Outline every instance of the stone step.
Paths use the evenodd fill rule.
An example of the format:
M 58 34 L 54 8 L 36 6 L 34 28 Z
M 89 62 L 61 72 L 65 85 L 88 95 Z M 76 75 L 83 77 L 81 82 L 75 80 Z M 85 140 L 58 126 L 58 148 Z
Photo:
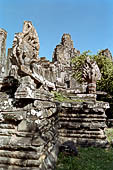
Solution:
M 106 136 L 104 135 L 100 135 L 94 134 L 96 135 L 92 134 L 72 134 L 66 133 L 68 134 L 62 133 L 60 133 L 61 138 L 62 137 L 66 137 L 67 139 L 69 137 L 80 138 L 78 139 L 82 138 L 86 138 L 90 139 L 88 138 L 92 139 L 90 138 L 95 139 L 106 139 Z
M 8 170 L 31 170 L 31 167 L 23 167 L 12 165 L 8 165 L 0 164 L 0 170 L 7 170 L 8 167 Z M 32 166 L 32 170 L 38 170 L 37 167 Z
M 0 157 L 0 164 L 14 165 L 19 166 L 26 167 L 30 167 L 34 166 L 39 167 L 40 163 L 40 160 L 32 160 L 28 159 L 30 160 L 24 159 L 18 159 L 14 158 Z
M 58 132 L 61 133 L 65 133 L 65 134 L 69 133 L 72 134 L 70 133 L 75 134 L 93 134 L 91 135 L 95 134 L 93 135 L 99 135 L 104 134 L 104 132 L 99 130 L 100 129 L 96 130 L 91 131 L 90 129 L 88 130 L 84 130 L 86 129 L 82 130 L 68 129 L 59 129 Z
M 82 116 L 82 118 L 78 117 L 80 118 L 76 117 L 59 117 L 59 121 L 63 121 L 64 122 L 69 120 L 70 122 L 73 121 L 86 122 L 90 122 L 94 121 L 95 122 L 100 122 L 98 121 L 102 122 L 106 121 L 106 118 L 102 118 L 98 117 L 99 118 L 92 118 L 88 117 L 87 119 L 87 117 L 83 118 Z
M 67 114 L 69 113 L 65 113 L 61 112 L 63 113 L 59 113 L 59 118 L 78 118 L 76 117 L 81 118 L 93 118 L 91 119 L 96 118 L 101 118 L 102 119 L 108 117 L 104 114 L 102 114 L 100 115 L 101 114 L 97 115 L 99 114 L 93 113 L 89 114 L 77 113 L 79 114 L 75 113 L 71 113 Z
M 68 121 L 66 122 L 62 121 L 61 123 L 60 121 L 60 127 L 63 128 L 69 129 L 70 128 L 76 128 L 74 129 L 78 128 L 82 128 L 81 129 L 85 128 L 92 129 L 100 129 L 98 128 L 102 129 L 108 126 L 104 123 L 106 122 L 98 122 L 96 123 L 92 122 L 94 123 L 88 122 L 89 123 L 83 122 L 79 123 L 81 122 L 72 122 Z
M 11 150 L 13 151 L 5 150 L 0 150 L 0 157 L 14 158 L 21 159 L 31 159 L 35 160 L 39 159 L 40 155 L 38 152 L 23 151 L 15 151 Z
M 87 138 L 89 139 L 85 138 L 82 138 L 68 137 L 69 138 L 65 137 L 59 137 L 59 139 L 61 142 L 62 143 L 63 143 L 68 140 L 71 141 L 72 141 L 77 145 L 84 146 L 85 147 L 89 146 L 100 147 L 108 147 L 108 143 L 107 139 L 93 139 Z

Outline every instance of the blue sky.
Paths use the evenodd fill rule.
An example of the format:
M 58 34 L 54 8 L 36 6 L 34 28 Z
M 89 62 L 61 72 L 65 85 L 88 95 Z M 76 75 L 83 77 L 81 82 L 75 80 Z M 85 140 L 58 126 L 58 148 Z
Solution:
M 91 50 L 95 54 L 98 50 L 102 49 L 109 48 L 113 55 L 113 0 L 0 0 L 0 27 L 5 29 L 8 33 L 7 40 L 7 48 L 11 48 L 14 37 L 14 33 L 23 31 L 22 30 L 24 20 L 28 20 L 32 21 L 33 25 L 34 25 L 38 33 L 40 42 L 40 49 L 39 56 L 41 57 L 45 56 L 49 59 L 51 59 L 55 46 L 60 43 L 61 37 L 64 33 L 70 33 L 74 43 L 74 47 L 82 52 L 87 50 Z

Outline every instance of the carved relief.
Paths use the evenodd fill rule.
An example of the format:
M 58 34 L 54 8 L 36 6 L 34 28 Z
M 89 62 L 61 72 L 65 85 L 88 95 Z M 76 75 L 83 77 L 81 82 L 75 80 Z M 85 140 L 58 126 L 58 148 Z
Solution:
M 23 28 L 23 32 L 15 34 L 15 37 L 13 42 L 12 53 L 10 58 L 12 63 L 12 67 L 14 68 L 13 64 L 18 66 L 18 70 L 15 71 L 22 72 L 24 75 L 29 76 L 34 79 L 37 83 L 42 84 L 45 89 L 50 88 L 55 89 L 55 85 L 44 78 L 40 73 L 39 65 L 40 59 L 38 58 L 40 45 L 39 44 L 39 39 L 37 33 L 35 29 L 30 21 L 25 21 L 24 24 Z M 11 69 L 10 74 L 13 72 Z
M 96 93 L 96 84 L 97 80 L 100 80 L 101 78 L 101 74 L 98 66 L 95 61 L 91 59 L 88 57 L 87 58 L 83 67 L 83 72 L 82 76 L 83 80 L 84 81 L 88 83 L 88 90 L 87 88 L 88 92 L 89 93 Z
M 56 47 L 53 54 L 53 62 L 57 62 L 65 65 L 69 65 L 70 67 L 70 59 L 74 57 L 75 57 L 75 56 L 78 52 L 73 46 L 73 42 L 71 38 L 70 34 L 63 34 L 62 38 L 61 39 L 61 43 L 58 45 Z
M 40 47 L 39 43 L 39 39 L 37 33 L 35 29 L 30 21 L 25 21 L 24 24 L 23 28 L 23 32 L 19 33 L 16 33 L 15 36 L 13 43 L 12 54 L 12 56 L 11 56 L 14 61 L 18 66 L 22 65 L 26 65 L 28 66 L 31 62 L 31 61 L 35 59 L 36 60 L 38 60 L 39 49 Z

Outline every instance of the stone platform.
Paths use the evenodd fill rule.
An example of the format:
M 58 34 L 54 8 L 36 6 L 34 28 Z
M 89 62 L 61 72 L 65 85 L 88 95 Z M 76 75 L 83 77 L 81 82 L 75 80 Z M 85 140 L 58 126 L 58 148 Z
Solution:
M 59 125 L 60 123 L 59 132 L 59 138 L 61 142 L 62 143 L 68 140 L 74 141 L 77 144 L 75 145 L 86 146 L 106 147 L 108 143 L 108 142 L 104 131 L 107 126 L 106 125 L 106 118 L 105 111 L 108 107 L 109 109 L 109 104 L 104 102 L 92 101 L 87 101 L 85 102 L 70 102 L 72 103 L 66 102 L 68 103 L 65 102 L 61 104 L 62 108 L 58 115 L 59 115 Z

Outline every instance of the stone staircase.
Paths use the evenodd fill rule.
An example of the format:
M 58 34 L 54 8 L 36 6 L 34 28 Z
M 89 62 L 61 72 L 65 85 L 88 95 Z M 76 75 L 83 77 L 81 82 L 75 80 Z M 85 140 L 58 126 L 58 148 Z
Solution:
M 60 140 L 62 143 L 68 140 L 74 141 L 77 145 L 86 146 L 95 146 L 106 147 L 108 143 L 106 138 L 105 131 L 104 131 L 106 127 L 106 119 L 105 110 L 110 107 L 109 106 L 108 103 L 101 102 L 88 101 L 84 102 L 79 102 L 73 103 L 75 102 L 69 103 L 62 103 L 62 108 L 60 112 L 59 113 L 59 125 L 60 123 L 59 132 L 59 136 Z

